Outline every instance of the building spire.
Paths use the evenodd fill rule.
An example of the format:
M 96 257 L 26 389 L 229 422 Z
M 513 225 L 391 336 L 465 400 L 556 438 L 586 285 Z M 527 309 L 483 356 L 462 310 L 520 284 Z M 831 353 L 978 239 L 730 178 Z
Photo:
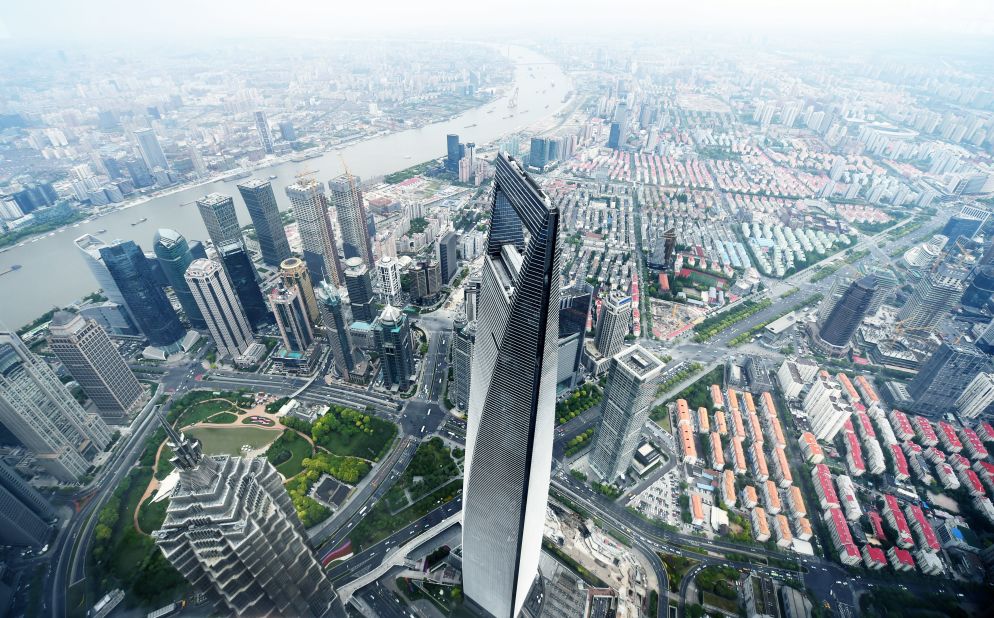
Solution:
M 170 460 L 176 468 L 180 470 L 181 477 L 186 482 L 190 482 L 200 485 L 206 484 L 213 476 L 216 466 L 213 460 L 204 456 L 200 441 L 195 438 L 188 437 L 181 432 L 176 430 L 160 411 L 157 417 L 168 435 L 168 445 L 172 450 L 174 455 Z

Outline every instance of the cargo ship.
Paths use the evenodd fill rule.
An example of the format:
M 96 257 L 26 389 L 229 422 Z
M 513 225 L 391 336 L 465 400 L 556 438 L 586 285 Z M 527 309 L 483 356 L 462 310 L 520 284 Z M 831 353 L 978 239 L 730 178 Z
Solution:
M 18 270 L 23 267 L 19 264 L 14 264 L 2 271 L 0 271 L 0 276 L 2 276 Z

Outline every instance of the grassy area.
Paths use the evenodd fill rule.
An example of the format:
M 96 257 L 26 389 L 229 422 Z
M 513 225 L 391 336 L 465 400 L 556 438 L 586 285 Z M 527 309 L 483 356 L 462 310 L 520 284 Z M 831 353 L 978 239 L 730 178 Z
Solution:
M 160 528 L 165 518 L 167 508 L 169 504 L 169 500 L 165 499 L 158 502 L 152 502 L 154 494 L 142 504 L 138 514 L 138 522 L 139 526 L 144 533 L 149 534 Z
M 439 506 L 452 500 L 461 493 L 462 485 L 462 480 L 454 480 L 427 495 L 399 513 L 391 514 L 385 503 L 377 503 L 350 535 L 355 551 L 360 551 L 376 543 L 420 518 Z
M 589 445 L 595 432 L 595 428 L 590 428 L 572 439 L 566 444 L 565 454 L 567 457 L 571 457 L 585 448 Z
M 672 434 L 672 429 L 670 417 L 667 408 L 665 404 L 660 404 L 653 409 L 649 417 L 660 426 L 665 431 Z
M 674 401 L 680 399 L 686 400 L 690 409 L 695 412 L 699 407 L 706 407 L 710 408 L 712 404 L 710 393 L 710 388 L 711 384 L 722 384 L 724 375 L 724 370 L 722 366 L 718 366 L 675 395 L 672 399 Z
M 694 362 L 689 364 L 657 386 L 656 397 L 661 396 L 678 384 L 700 371 L 703 367 L 700 363 Z
M 705 604 L 713 605 L 731 613 L 736 613 L 738 608 L 738 590 L 736 584 L 740 573 L 732 567 L 708 566 L 700 571 L 696 577 L 696 582 Z
M 211 455 L 216 454 L 241 455 L 241 446 L 247 445 L 254 449 L 260 448 L 268 445 L 278 437 L 278 432 L 259 428 L 235 426 L 237 427 L 199 427 L 187 430 L 187 434 L 201 441 L 204 453 Z
M 303 459 L 313 455 L 313 449 L 308 441 L 293 430 L 289 429 L 284 431 L 281 435 L 269 448 L 266 452 L 266 457 L 286 478 L 290 478 L 300 473 L 303 469 Z
M 284 425 L 310 435 L 317 445 L 337 455 L 359 457 L 376 461 L 386 453 L 397 432 L 397 426 L 392 423 L 353 409 L 333 405 L 330 410 L 313 424 L 290 417 L 282 419 Z
M 707 319 L 696 325 L 694 329 L 697 334 L 693 337 L 695 342 L 705 342 L 729 327 L 768 307 L 773 303 L 769 298 L 758 301 L 746 301 L 732 309 Z
M 222 412 L 209 417 L 206 421 L 207 423 L 216 424 L 233 424 L 238 419 L 237 415 L 230 412 Z
M 671 554 L 661 553 L 659 555 L 666 569 L 670 591 L 676 593 L 680 591 L 680 584 L 688 571 L 699 562 L 698 561 Z
M 204 421 L 217 413 L 224 412 L 240 411 L 238 404 L 241 400 L 241 394 L 232 392 L 223 392 L 216 394 L 212 391 L 193 391 L 176 400 L 172 404 L 167 418 L 178 427 L 182 427 Z

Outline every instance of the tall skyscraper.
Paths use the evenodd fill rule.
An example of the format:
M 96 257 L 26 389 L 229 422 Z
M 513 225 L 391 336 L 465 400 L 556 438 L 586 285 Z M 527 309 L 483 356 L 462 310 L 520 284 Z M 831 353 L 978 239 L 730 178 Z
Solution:
M 329 181 L 330 199 L 332 205 L 336 210 L 342 237 L 343 252 L 346 258 L 360 257 L 370 269 L 375 265 L 370 234 L 367 224 L 367 213 L 360 185 L 361 179 L 350 174 L 344 174 Z
M 40 464 L 61 481 L 74 482 L 84 475 L 90 467 L 92 459 L 110 444 L 111 434 L 105 423 L 96 415 L 88 413 L 81 407 L 44 360 L 31 353 L 15 333 L 0 331 L 0 421 L 22 444 L 35 453 Z
M 460 411 L 465 411 L 468 407 L 471 389 L 472 369 L 476 330 L 476 321 L 468 322 L 465 314 L 460 314 L 455 319 L 453 324 L 452 357 L 454 384 L 453 390 L 454 394 L 452 400 Z
M 851 284 L 829 314 L 819 329 L 819 339 L 822 346 L 834 354 L 844 354 L 848 349 L 849 343 L 854 333 L 860 325 L 875 294 L 877 282 L 873 275 L 868 275 Z
M 278 267 L 282 261 L 292 257 L 284 227 L 272 187 L 270 182 L 253 178 L 237 185 L 253 223 L 263 262 L 271 267 Z
M 90 234 L 84 234 L 74 240 L 74 244 L 82 253 L 87 266 L 96 281 L 99 285 L 107 299 L 119 305 L 125 306 L 125 300 L 113 277 L 102 260 L 100 250 L 108 246 L 104 241 Z
M 304 618 L 344 617 L 345 613 L 337 593 L 316 559 L 278 471 L 264 458 L 245 459 L 226 456 L 205 457 L 198 440 L 185 437 L 163 421 L 174 456 L 170 459 L 179 472 L 179 480 L 171 496 L 163 524 L 152 536 L 166 558 L 198 592 L 206 595 L 218 608 L 237 616 L 292 616 Z
M 337 286 L 341 286 L 343 282 L 342 268 L 339 258 L 334 233 L 329 216 L 326 198 L 320 184 L 313 180 L 304 178 L 285 188 L 291 202 L 298 225 L 302 246 L 304 259 L 311 274 L 312 282 L 325 280 Z
M 459 136 L 456 134 L 448 134 L 446 138 L 447 153 L 445 166 L 448 171 L 454 173 L 457 171 L 459 161 L 462 157 L 460 150 Z
M 306 264 L 298 258 L 293 257 L 283 261 L 280 266 L 280 277 L 286 287 L 297 287 L 307 309 L 307 315 L 312 324 L 318 324 L 320 320 L 320 313 L 316 299 L 315 290 Z
M 139 409 L 146 400 L 144 389 L 124 360 L 106 333 L 95 321 L 84 319 L 82 315 L 59 311 L 53 317 L 49 327 L 49 347 L 73 378 L 92 401 L 103 418 L 109 421 L 120 421 Z
M 956 400 L 957 410 L 961 418 L 973 419 L 983 415 L 990 416 L 994 402 L 994 373 L 978 373 Z
M 307 315 L 306 306 L 297 286 L 286 286 L 281 283 L 269 291 L 269 299 L 284 346 L 289 351 L 295 353 L 304 353 L 310 347 L 314 340 L 314 333 Z
M 914 402 L 911 411 L 916 413 L 935 417 L 955 411 L 957 400 L 979 373 L 992 373 L 991 363 L 987 356 L 972 346 L 965 346 L 943 343 L 924 363 L 915 377 L 908 385 L 908 391 Z
M 184 311 L 192 327 L 199 329 L 206 328 L 206 324 L 198 306 L 194 300 L 184 276 L 185 272 L 194 259 L 186 239 L 176 230 L 159 228 L 154 236 L 153 249 L 162 271 L 169 285 L 172 289 Z
M 871 269 L 870 275 L 873 276 L 876 282 L 876 290 L 866 311 L 867 316 L 874 316 L 884 304 L 891 301 L 900 283 L 893 271 L 889 268 L 883 267 L 878 267 Z
M 601 422 L 590 461 L 590 468 L 605 482 L 610 483 L 624 477 L 638 444 L 643 428 L 646 424 L 655 393 L 655 383 L 664 366 L 656 356 L 639 346 L 633 346 L 620 352 L 611 359 L 607 383 L 601 405 Z
M 491 223 L 483 264 L 468 416 L 466 462 L 464 477 L 463 566 L 464 591 L 467 597 L 497 618 L 517 616 L 536 577 L 547 506 L 554 426 L 561 260 L 559 240 L 559 211 L 533 180 L 526 175 L 517 162 L 501 152 L 495 160 Z
M 169 164 L 153 129 L 149 128 L 139 129 L 134 131 L 134 137 L 136 138 L 141 156 L 148 170 L 160 169 L 165 170 L 169 170 Z
M 29 546 L 37 547 L 45 544 L 53 530 L 52 522 L 56 519 L 56 513 L 49 503 L 11 467 L 0 460 L 0 544 L 18 547 Z
M 600 316 L 594 341 L 596 349 L 606 358 L 610 358 L 623 348 L 625 336 L 629 334 L 633 306 L 631 297 L 618 291 L 611 291 L 607 297 L 603 299 Z
M 574 387 L 579 373 L 585 334 L 592 297 L 592 287 L 584 281 L 572 287 L 562 290 L 559 315 L 559 338 L 558 342 L 559 352 L 557 376 L 557 394 Z
M 964 288 L 962 281 L 936 273 L 924 275 L 916 286 L 909 300 L 899 311 L 897 317 L 906 329 L 918 329 L 927 330 L 933 328 L 939 321 L 957 302 L 963 294 Z
M 193 296 L 207 322 L 207 326 L 220 356 L 230 358 L 238 365 L 251 365 L 261 354 L 260 345 L 255 341 L 249 321 L 221 264 L 212 260 L 198 259 L 191 264 L 185 276 Z
M 236 242 L 241 244 L 243 240 L 232 197 L 217 193 L 211 193 L 196 201 L 197 206 L 205 225 L 210 239 L 215 247 L 221 247 Z
M 459 236 L 456 232 L 450 231 L 439 240 L 439 259 L 441 271 L 441 281 L 442 285 L 446 285 L 450 284 L 458 271 L 458 260 L 457 251 Z
M 257 272 L 242 244 L 238 243 L 232 243 L 218 248 L 218 254 L 225 272 L 251 327 L 257 329 L 266 324 L 271 324 L 272 320 L 260 286 Z
M 413 345 L 410 329 L 406 315 L 396 308 L 388 304 L 373 323 L 373 331 L 376 348 L 379 354 L 383 375 L 384 386 L 397 386 L 403 391 L 407 389 L 415 372 Z
M 994 266 L 988 265 L 983 265 L 975 269 L 973 274 L 973 278 L 963 294 L 960 302 L 965 306 L 978 309 L 984 307 L 990 303 L 994 294 Z
M 399 263 L 397 259 L 388 256 L 382 258 L 377 264 L 381 286 L 384 303 L 391 304 L 397 303 L 402 289 Z
M 132 240 L 99 249 L 101 258 L 114 279 L 124 298 L 126 304 L 138 327 L 153 346 L 168 348 L 178 343 L 185 335 L 185 331 L 175 311 L 162 289 L 156 284 L 149 261 L 139 247 Z
M 366 322 L 371 324 L 375 319 L 377 312 L 369 268 L 357 257 L 346 259 L 345 282 L 349 297 L 353 320 Z
M 268 120 L 264 111 L 256 111 L 254 115 L 257 131 L 260 137 L 262 146 L 266 154 L 273 154 L 274 152 L 272 135 L 268 121 Z
M 335 288 L 323 282 L 317 293 L 322 319 L 323 328 L 330 347 L 336 368 L 340 376 L 347 379 L 355 366 L 353 347 L 349 330 L 349 321 L 345 304 Z

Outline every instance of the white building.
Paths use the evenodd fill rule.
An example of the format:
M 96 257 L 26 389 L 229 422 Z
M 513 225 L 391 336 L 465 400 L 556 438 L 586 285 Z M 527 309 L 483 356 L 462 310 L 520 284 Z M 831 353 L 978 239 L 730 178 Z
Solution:
M 814 435 L 818 440 L 829 441 L 833 440 L 835 436 L 852 414 L 852 409 L 844 396 L 842 387 L 837 381 L 830 377 L 821 375 L 812 385 L 802 404 L 804 411 L 809 417 Z

